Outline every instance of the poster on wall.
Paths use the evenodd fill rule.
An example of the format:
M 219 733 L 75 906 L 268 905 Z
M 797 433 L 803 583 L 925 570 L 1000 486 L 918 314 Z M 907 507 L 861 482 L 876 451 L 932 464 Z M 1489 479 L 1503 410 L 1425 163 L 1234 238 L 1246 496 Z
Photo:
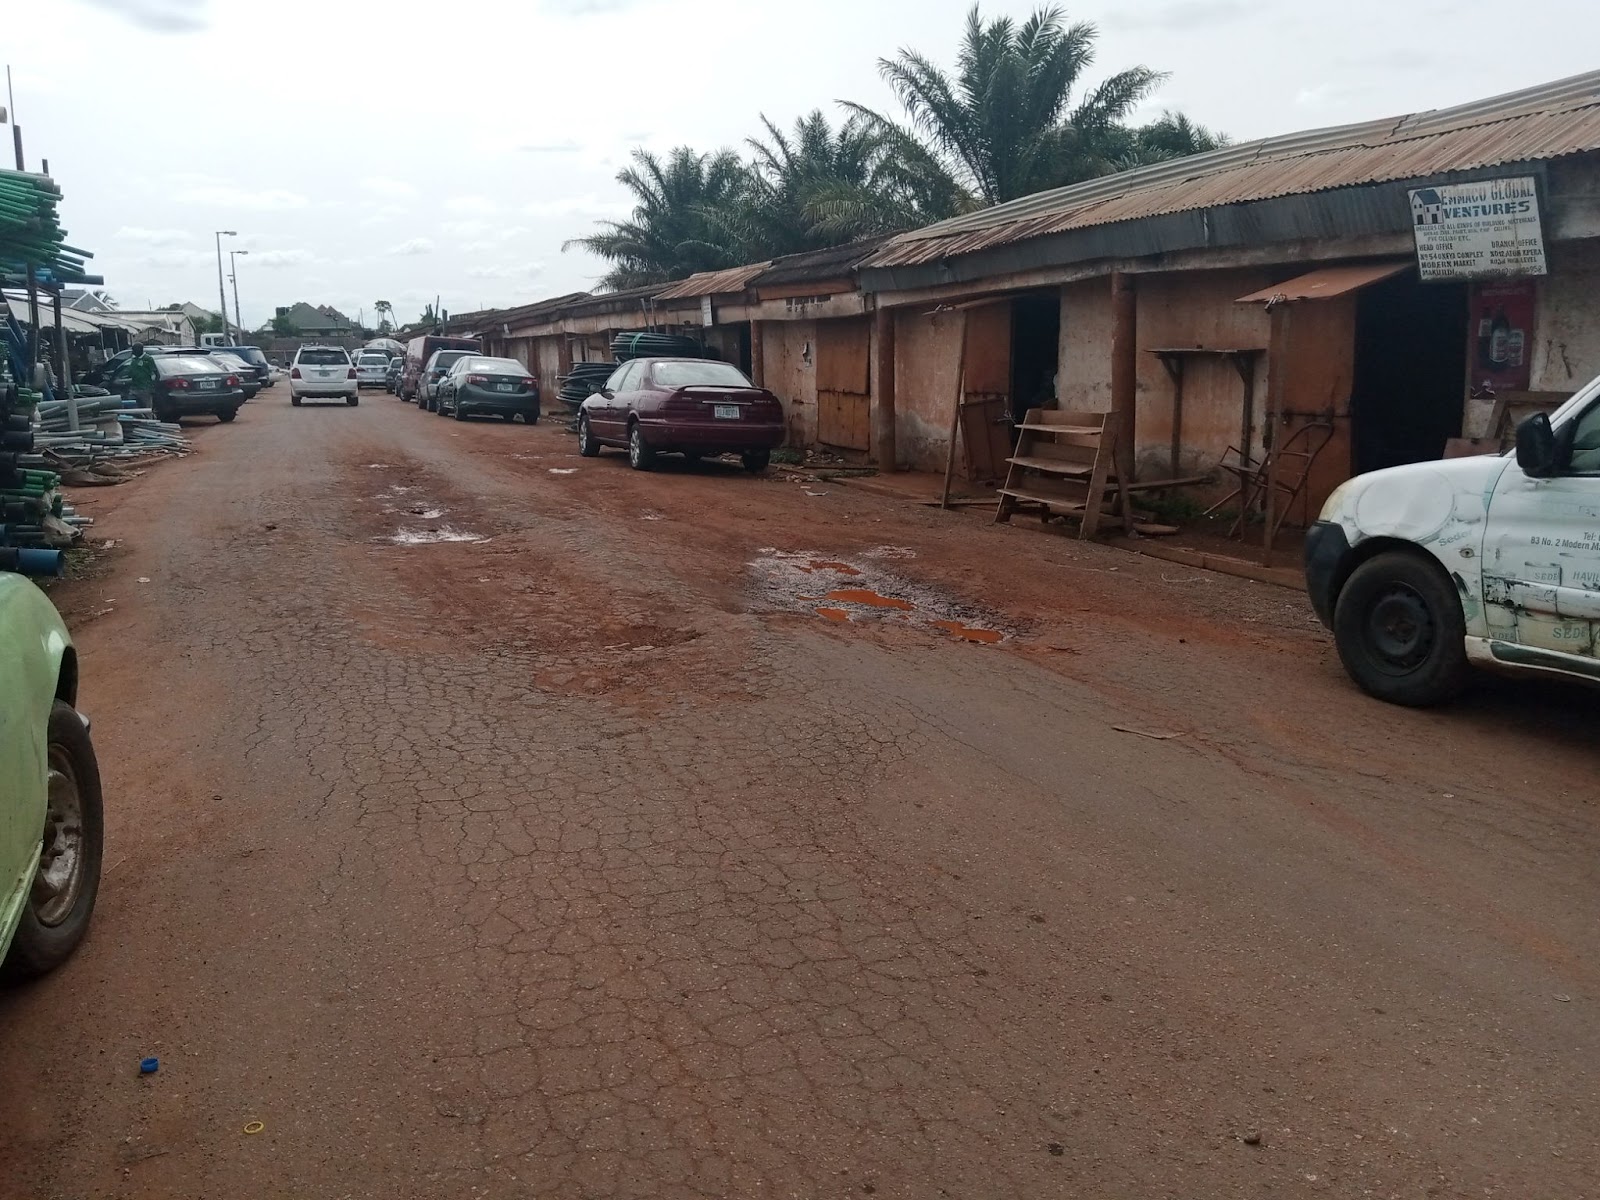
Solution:
M 1409 192 L 1420 277 L 1424 281 L 1536 276 L 1548 273 L 1535 178 L 1527 176 L 1416 189 Z
M 1471 387 L 1492 393 L 1526 391 L 1530 385 L 1534 330 L 1536 285 L 1531 279 L 1510 281 L 1477 283 L 1472 287 L 1470 309 L 1472 325 L 1470 336 L 1472 359 Z

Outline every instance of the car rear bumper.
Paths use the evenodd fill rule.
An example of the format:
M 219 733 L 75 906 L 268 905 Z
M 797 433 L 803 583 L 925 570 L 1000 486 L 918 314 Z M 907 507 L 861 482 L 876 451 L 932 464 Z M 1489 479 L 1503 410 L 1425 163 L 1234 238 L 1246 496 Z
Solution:
M 679 450 L 694 450 L 708 453 L 775 449 L 782 445 L 786 434 L 786 428 L 781 424 L 767 422 L 654 420 L 641 417 L 639 422 L 643 439 L 652 449 L 668 451 Z
M 236 388 L 213 393 L 158 393 L 154 404 L 163 412 L 176 416 L 215 414 L 216 412 L 237 408 L 245 402 L 246 397 L 242 390 Z
M 470 386 L 459 389 L 454 400 L 455 405 L 467 412 L 512 413 L 530 413 L 537 415 L 540 411 L 540 398 L 536 393 L 509 394 L 485 391 Z
M 358 381 L 345 379 L 335 382 L 326 382 L 291 381 L 291 395 L 302 398 L 335 397 L 345 397 L 355 394 L 358 390 Z

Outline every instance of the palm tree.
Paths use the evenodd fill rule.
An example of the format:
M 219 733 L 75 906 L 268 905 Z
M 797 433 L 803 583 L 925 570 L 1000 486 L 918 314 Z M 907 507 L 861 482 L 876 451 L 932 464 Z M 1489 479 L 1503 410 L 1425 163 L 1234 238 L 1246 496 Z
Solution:
M 1120 131 L 1125 137 L 1125 147 L 1115 159 L 1118 170 L 1179 158 L 1220 148 L 1229 144 L 1230 138 L 1193 121 L 1183 114 L 1166 111 L 1160 118 L 1146 125 Z
M 391 303 L 385 300 L 374 301 L 375 312 L 379 315 L 378 333 L 387 333 L 394 328 L 393 313 L 393 308 Z
M 1041 8 L 1019 26 L 1010 17 L 984 22 L 976 5 L 970 11 L 954 77 L 915 50 L 903 48 L 894 59 L 879 60 L 880 73 L 892 87 L 911 121 L 909 130 L 863 105 L 846 105 L 881 135 L 921 144 L 927 156 L 982 205 L 990 205 L 1116 170 L 1113 154 L 1122 147 L 1117 134 L 1127 116 L 1165 77 L 1142 65 L 1119 72 L 1072 100 L 1085 71 L 1093 62 L 1097 27 L 1085 21 L 1066 26 L 1061 8 Z
M 663 161 L 645 149 L 634 150 L 633 165 L 621 171 L 616 178 L 637 200 L 630 219 L 602 222 L 599 232 L 565 242 L 563 249 L 579 245 L 614 264 L 601 280 L 601 286 L 615 290 L 680 279 L 699 271 L 719 269 L 740 263 L 742 247 L 731 245 L 715 214 L 728 208 L 749 185 L 749 174 L 737 155 L 728 150 L 703 155 L 687 147 L 677 147 Z

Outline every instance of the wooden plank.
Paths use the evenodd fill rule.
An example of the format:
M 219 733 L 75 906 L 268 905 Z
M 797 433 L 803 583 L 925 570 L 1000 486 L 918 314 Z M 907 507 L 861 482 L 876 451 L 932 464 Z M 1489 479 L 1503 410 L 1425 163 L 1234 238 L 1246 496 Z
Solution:
M 826 445 L 865 452 L 870 449 L 870 399 L 865 395 L 834 391 L 819 391 L 817 401 L 818 423 L 818 441 Z
M 1065 477 L 1088 478 L 1093 474 L 1094 463 L 1069 463 L 1033 455 L 1027 456 L 1015 456 L 1009 459 L 1008 463 L 1022 468 Z
M 986 394 L 974 396 L 969 389 L 961 410 L 962 440 L 965 451 L 966 479 L 974 483 L 991 482 L 1003 477 L 1005 461 L 1011 450 L 1009 426 L 1005 418 L 1008 399 L 1005 395 Z
M 818 391 L 844 392 L 865 395 L 869 392 L 869 374 L 871 321 L 865 316 L 858 318 L 818 320 L 816 324 L 816 384 Z
M 1078 428 L 1099 430 L 1106 426 L 1110 414 L 1103 412 L 1077 411 L 1042 408 L 1029 409 L 1021 428 L 1036 428 L 1043 429 L 1055 426 L 1065 426 Z
M 966 391 L 966 358 L 968 313 L 963 311 L 958 333 L 959 343 L 957 370 L 957 388 L 953 405 L 946 465 L 940 507 L 948 507 L 953 476 L 957 441 Z

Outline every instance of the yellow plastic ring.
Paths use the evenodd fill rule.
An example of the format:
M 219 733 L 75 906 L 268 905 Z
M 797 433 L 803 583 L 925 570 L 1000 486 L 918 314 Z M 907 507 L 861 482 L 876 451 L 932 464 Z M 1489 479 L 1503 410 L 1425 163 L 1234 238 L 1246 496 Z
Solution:
M 243 1133 L 247 1135 L 254 1135 L 263 1132 L 265 1127 L 263 1122 L 258 1120 L 247 1123 L 243 1128 Z

